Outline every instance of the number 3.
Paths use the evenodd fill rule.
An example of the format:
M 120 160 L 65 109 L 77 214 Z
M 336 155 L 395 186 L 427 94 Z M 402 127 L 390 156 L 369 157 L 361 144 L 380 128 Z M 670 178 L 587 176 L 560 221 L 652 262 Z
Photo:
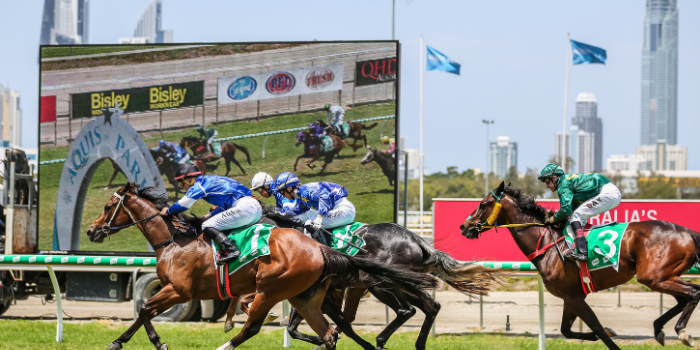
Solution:
M 608 230 L 601 232 L 600 238 L 606 234 L 610 234 L 610 238 L 603 241 L 609 248 L 609 253 L 605 254 L 601 251 L 599 247 L 594 248 L 597 254 L 603 255 L 610 260 L 614 257 L 617 252 L 617 248 L 615 244 L 615 240 L 619 237 L 619 233 L 613 230 Z

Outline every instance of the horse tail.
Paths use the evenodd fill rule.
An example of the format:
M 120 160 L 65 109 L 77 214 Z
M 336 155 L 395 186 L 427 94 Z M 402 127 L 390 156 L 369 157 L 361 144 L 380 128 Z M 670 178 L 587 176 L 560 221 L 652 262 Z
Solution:
M 424 259 L 423 264 L 426 273 L 429 273 L 437 277 L 460 292 L 471 295 L 486 295 L 491 281 L 501 284 L 503 283 L 501 273 L 494 269 L 489 268 L 473 262 L 461 262 L 456 260 L 446 253 L 433 248 L 424 240 L 420 236 L 409 230 L 405 230 L 411 233 L 423 252 Z
M 411 295 L 419 293 L 421 289 L 433 288 L 437 286 L 437 280 L 427 274 L 416 272 L 406 269 L 401 269 L 379 263 L 372 259 L 348 256 L 322 245 L 321 250 L 325 263 L 323 276 L 323 280 L 331 278 L 335 279 L 335 284 L 340 284 L 347 286 L 360 282 L 386 289 L 392 289 L 388 286 L 398 287 L 402 291 Z
M 369 125 L 361 124 L 361 129 L 365 130 L 369 130 L 372 129 L 378 125 L 378 122 L 375 122 Z
M 246 147 L 239 145 L 234 143 L 233 145 L 238 149 L 240 149 L 246 156 L 248 164 L 251 165 L 251 161 L 250 156 L 248 152 Z

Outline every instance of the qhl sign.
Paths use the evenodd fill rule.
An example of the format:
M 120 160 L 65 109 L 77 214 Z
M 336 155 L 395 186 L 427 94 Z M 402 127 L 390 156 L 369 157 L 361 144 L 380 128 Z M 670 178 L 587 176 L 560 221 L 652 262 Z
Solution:
M 356 77 L 355 75 L 356 86 L 361 86 L 396 81 L 398 72 L 398 66 L 397 57 L 387 58 L 356 62 Z

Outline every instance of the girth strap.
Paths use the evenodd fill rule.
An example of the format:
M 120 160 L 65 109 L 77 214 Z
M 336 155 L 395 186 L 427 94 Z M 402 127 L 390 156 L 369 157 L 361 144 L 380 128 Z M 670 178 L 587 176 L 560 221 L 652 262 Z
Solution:
M 528 260 L 531 261 L 539 256 L 543 254 L 548 250 L 552 248 L 555 244 L 557 244 L 566 238 L 563 236 L 558 239 L 554 242 L 551 242 L 546 245 L 540 249 L 539 247 L 544 236 L 544 233 L 542 232 L 543 228 L 540 228 L 540 237 L 537 244 L 536 249 L 535 251 L 527 256 Z

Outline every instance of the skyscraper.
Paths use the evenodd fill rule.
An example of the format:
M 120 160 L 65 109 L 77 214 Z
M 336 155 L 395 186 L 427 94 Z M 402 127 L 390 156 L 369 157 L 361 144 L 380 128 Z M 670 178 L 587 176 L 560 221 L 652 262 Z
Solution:
M 496 142 L 492 142 L 490 150 L 491 160 L 491 171 L 501 178 L 505 178 L 508 172 L 511 167 L 517 167 L 517 143 L 511 142 L 509 136 L 499 136 Z
M 8 89 L 0 85 L 0 147 L 20 147 L 21 143 L 21 121 L 20 98 L 19 92 Z M 1 156 L 4 159 L 4 152 Z
M 45 0 L 42 22 L 41 36 L 40 41 L 40 45 L 61 45 L 84 44 L 88 44 L 89 8 L 89 0 Z
M 579 172 L 585 173 L 594 171 L 600 173 L 603 169 L 603 157 L 602 153 L 603 143 L 603 127 L 601 118 L 598 118 L 597 111 L 597 101 L 593 93 L 585 93 L 583 92 L 578 94 L 576 101 L 576 115 L 572 120 L 572 125 L 578 126 L 578 130 L 589 133 L 594 143 L 590 144 L 591 149 L 579 149 L 581 155 L 586 154 L 586 156 L 581 156 L 581 159 L 585 159 L 592 162 L 590 167 L 584 167 L 585 171 L 579 166 Z M 588 141 L 579 144 L 579 147 L 588 147 Z M 573 159 L 579 158 L 575 153 Z M 592 159 L 588 156 L 589 152 Z
M 644 37 L 642 55 L 641 141 L 641 145 L 656 145 L 660 142 L 670 145 L 677 145 L 677 136 L 678 44 L 678 9 L 676 0 L 646 0 L 646 13 L 644 21 Z
M 162 30 L 162 0 L 153 0 L 142 14 L 138 22 L 132 38 L 119 38 L 119 44 L 136 43 L 173 43 L 173 30 Z

